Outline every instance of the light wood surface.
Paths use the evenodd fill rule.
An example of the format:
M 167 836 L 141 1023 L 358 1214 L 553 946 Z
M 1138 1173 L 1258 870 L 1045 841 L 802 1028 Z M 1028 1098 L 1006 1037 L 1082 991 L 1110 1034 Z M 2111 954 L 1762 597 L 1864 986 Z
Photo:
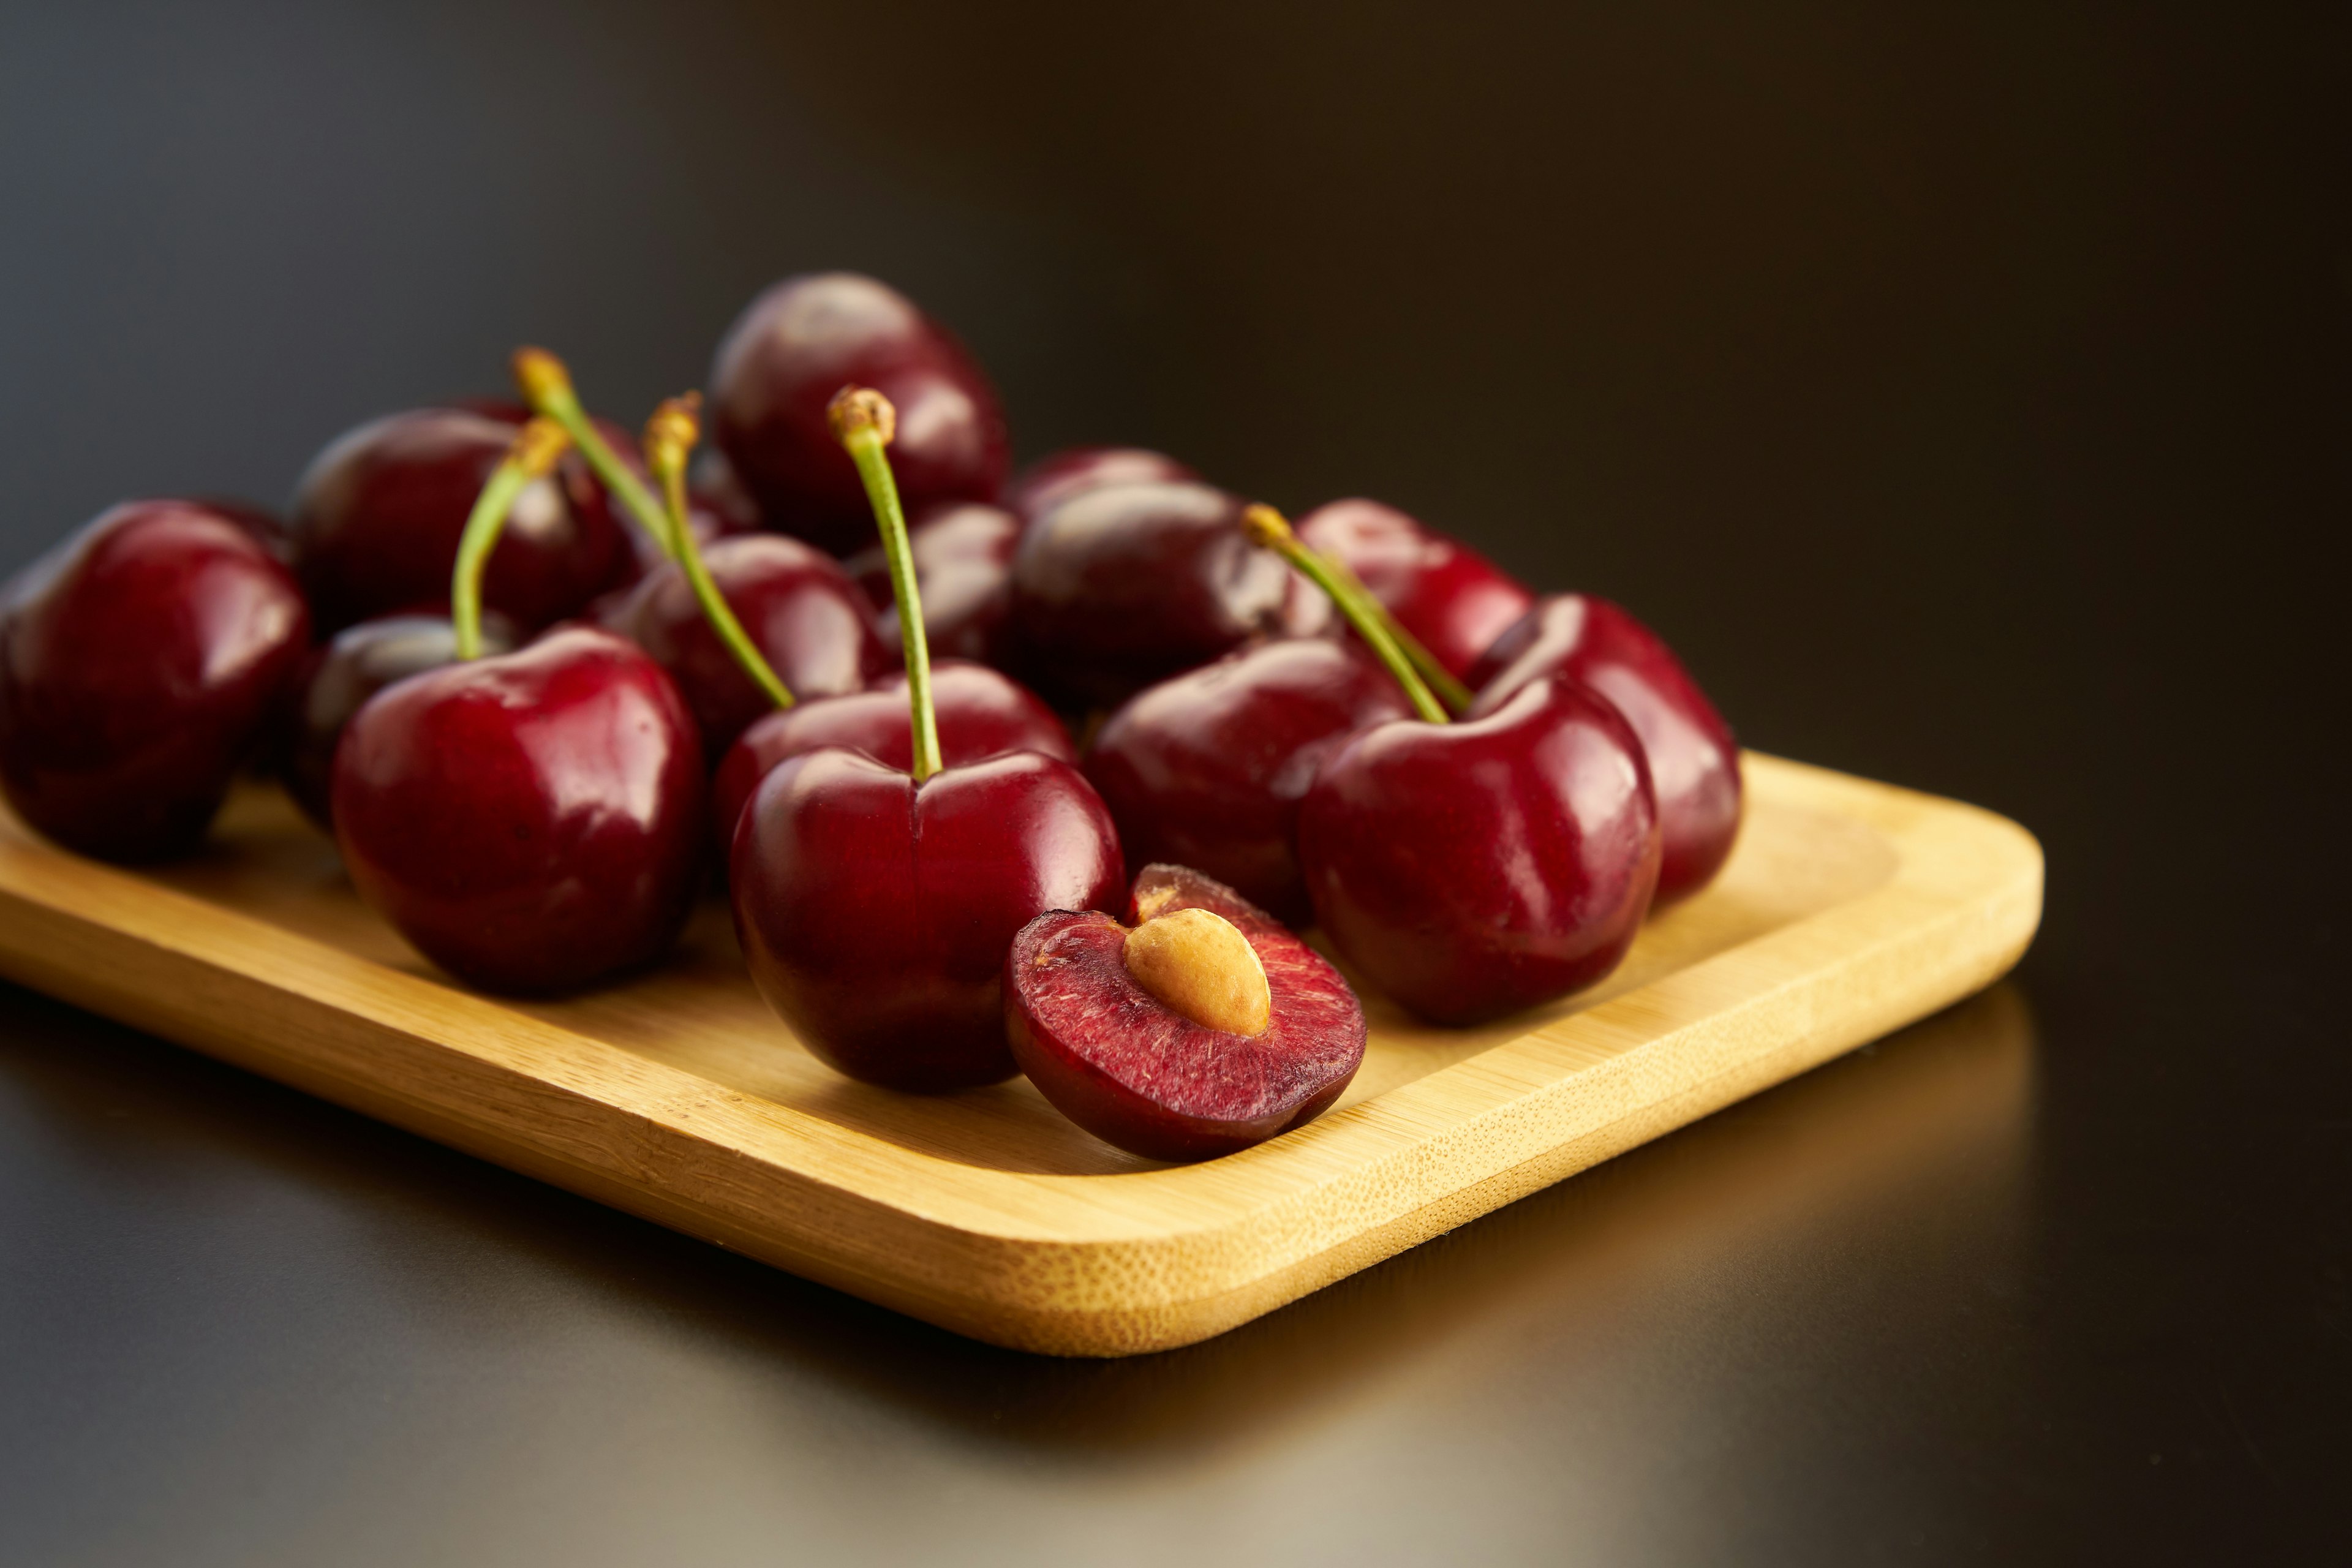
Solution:
M 670 963 L 604 991 L 556 1003 L 518 1004 L 471 994 L 441 977 L 355 899 L 331 847 L 270 788 L 242 789 L 200 858 L 134 874 L 49 847 L 0 813 L 0 973 L 467 1151 L 959 1331 L 1018 1348 L 1059 1354 L 1119 1356 L 1205 1339 L 1937 1009 L 1992 982 L 2022 953 L 2040 919 L 2042 858 L 2033 838 L 2006 819 L 1956 803 L 1749 752 L 1749 817 L 1718 884 L 1652 921 L 1619 973 L 1570 1001 L 1479 1030 L 1429 1029 L 1368 995 L 1373 1028 L 1364 1067 L 1340 1105 L 1310 1127 L 1200 1166 L 1161 1167 L 1103 1145 L 1060 1117 L 1024 1081 L 931 1100 L 857 1086 L 821 1067 L 758 1000 L 742 972 L 722 902 L 707 901 Z

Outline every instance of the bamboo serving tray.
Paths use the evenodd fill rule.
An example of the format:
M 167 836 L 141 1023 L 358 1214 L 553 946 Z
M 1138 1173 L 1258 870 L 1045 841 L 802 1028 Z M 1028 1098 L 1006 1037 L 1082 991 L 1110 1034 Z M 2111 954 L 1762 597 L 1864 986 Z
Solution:
M 1024 1080 L 930 1100 L 844 1080 L 809 1057 L 751 990 L 721 900 L 707 900 L 668 963 L 612 988 L 557 1003 L 502 1002 L 456 988 L 357 900 L 331 847 L 272 787 L 241 788 L 202 857 L 154 871 L 124 871 L 52 848 L 0 811 L 0 974 L 498 1163 L 956 1331 L 1003 1345 L 1058 1354 L 1119 1356 L 1208 1338 L 1914 1020 L 1992 982 L 2023 952 L 2041 914 L 2042 854 L 2022 828 L 1978 808 L 1749 752 L 1748 817 L 1738 849 L 1717 885 L 1652 921 L 1616 975 L 1570 1001 L 1481 1029 L 1425 1028 L 1368 993 L 1370 1046 L 1348 1095 L 1318 1121 L 1254 1149 L 1194 1166 L 1163 1166 L 1110 1149 L 1061 1117 Z

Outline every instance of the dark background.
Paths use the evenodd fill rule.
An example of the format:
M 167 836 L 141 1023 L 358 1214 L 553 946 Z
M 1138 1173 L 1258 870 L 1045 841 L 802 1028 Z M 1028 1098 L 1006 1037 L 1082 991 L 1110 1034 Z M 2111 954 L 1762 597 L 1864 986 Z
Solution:
M 593 404 L 628 419 L 700 376 L 720 330 L 759 285 L 794 269 L 848 266 L 892 279 L 965 334 L 1003 385 L 1024 456 L 1082 439 L 1152 444 L 1289 509 L 1366 492 L 1464 535 L 1530 580 L 1620 597 L 1674 640 L 1751 745 L 1984 803 L 2034 829 L 2051 859 L 2045 930 L 2012 982 L 1955 1012 L 1201 1348 L 1121 1364 L 1055 1364 L 971 1345 L 510 1176 L 20 992 L 0 989 L 0 1559 L 12 1563 L 764 1561 L 772 1559 L 1794 1562 L 2345 1560 L 2352 1453 L 2352 1084 L 2344 1024 L 2342 546 L 2352 501 L 2351 13 L 2233 7 L 1339 5 L 733 6 L 6 5 L 0 25 L 0 561 L 11 567 L 118 497 L 171 491 L 284 496 L 310 451 L 364 416 L 494 386 L 518 341 L 565 352 Z

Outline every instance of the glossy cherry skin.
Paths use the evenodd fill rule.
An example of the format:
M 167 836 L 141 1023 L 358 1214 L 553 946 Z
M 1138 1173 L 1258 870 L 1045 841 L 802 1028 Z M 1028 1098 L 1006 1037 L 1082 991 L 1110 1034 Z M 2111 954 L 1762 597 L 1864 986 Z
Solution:
M 1079 492 L 1110 484 L 1195 481 L 1201 478 L 1192 468 L 1157 451 L 1138 447 L 1085 447 L 1058 450 L 1033 463 L 1013 479 L 1006 490 L 1004 504 L 1025 521 Z
M 903 502 L 910 514 L 947 500 L 996 500 L 1010 466 L 1004 421 L 995 390 L 957 340 L 907 299 L 873 279 L 848 272 L 788 278 L 758 296 L 730 328 L 717 353 L 709 381 L 711 427 L 715 439 L 771 527 L 799 536 L 837 554 L 855 551 L 873 537 L 874 520 L 856 469 L 829 426 L 826 405 L 845 384 L 879 390 L 897 408 L 896 435 L 888 454 Z
M 814 700 L 766 714 L 744 730 L 722 757 L 712 781 L 713 826 L 726 848 L 744 806 L 767 772 L 792 756 L 830 746 L 861 752 L 896 769 L 911 766 L 911 723 L 903 670 L 886 678 L 866 691 Z M 1061 720 L 1036 695 L 994 669 L 961 660 L 943 659 L 932 664 L 934 710 L 943 763 L 951 767 L 1013 751 L 1032 751 L 1075 764 L 1076 752 Z
M 1108 813 L 1075 767 L 1034 751 L 945 769 L 921 783 L 862 753 L 829 747 L 792 758 L 767 773 L 738 825 L 730 867 L 736 929 L 756 988 L 814 1054 L 853 1079 L 926 1093 L 999 1081 L 1015 1070 L 1005 1039 L 1002 978 L 1004 954 L 1015 933 L 1046 909 L 1101 907 L 1123 894 L 1123 861 Z
M 309 613 L 290 574 L 237 520 L 198 501 L 155 500 L 124 503 L 104 512 L 19 574 L 0 599 L 0 787 L 24 821 L 65 847 L 104 858 L 139 862 L 181 853 L 199 842 L 240 765 L 261 741 L 298 672 L 309 640 Z
M 425 409 L 393 415 L 349 431 L 318 455 L 298 486 L 290 529 L 295 568 L 324 630 L 418 605 L 446 601 L 459 538 L 482 487 L 512 442 L 515 426 L 504 419 L 465 409 Z M 485 569 L 484 602 L 528 629 L 542 626 L 578 611 L 600 592 L 635 574 L 633 546 L 607 500 L 575 452 L 521 492 Z
M 1324 758 L 1349 735 L 1368 725 L 1406 716 L 1412 710 L 1392 678 L 1352 643 L 1292 638 L 1264 643 L 1147 688 L 1114 712 L 1099 731 L 1085 766 L 1119 827 L 1122 845 L 1131 858 L 1193 866 L 1292 925 L 1305 925 L 1313 914 L 1294 848 L 1297 807 Z
M 1533 606 L 1533 594 L 1465 545 L 1382 503 L 1359 499 L 1330 502 L 1300 520 L 1297 531 L 1305 543 L 1344 563 L 1391 614 L 1454 675 L 1463 677 L 1496 637 Z
M 929 649 L 934 653 L 1011 668 L 1017 660 L 1018 629 L 1012 619 L 1011 562 L 1024 525 L 1011 510 L 980 502 L 958 502 L 936 508 L 910 524 L 909 540 Z M 887 645 L 898 646 L 901 635 L 885 554 L 878 543 L 845 563 L 879 608 L 876 630 Z
M 1660 852 L 1655 805 L 1641 743 L 1608 700 L 1575 682 L 1545 678 L 1528 685 L 1483 718 L 1444 725 L 1402 719 L 1360 731 L 1328 759 L 1299 809 L 1298 854 L 1320 924 L 1339 951 L 1365 978 L 1415 1013 L 1441 1025 L 1477 1023 L 1563 995 L 1596 982 L 1616 967 L 1636 935 L 1656 880 Z
M 1654 903 L 1663 905 L 1697 891 L 1715 877 L 1729 855 L 1740 826 L 1743 794 L 1738 748 L 1730 729 L 1664 640 L 1619 605 L 1587 595 L 1548 595 L 1499 638 L 1469 676 L 1479 695 L 1472 713 L 1490 712 L 1525 686 L 1546 676 L 1560 675 L 1595 689 L 1619 709 L 1643 742 L 1657 801 L 1664 856 Z
M 355 624 L 309 653 L 291 708 L 290 737 L 278 768 L 289 793 L 312 822 L 331 832 L 331 789 L 335 754 L 344 728 L 359 709 L 382 689 L 409 676 L 457 662 L 455 630 L 446 615 L 420 614 L 386 616 Z M 486 653 L 509 653 L 518 640 L 504 618 L 486 616 L 482 635 Z
M 1243 500 L 1213 487 L 1191 481 L 1106 485 L 1080 491 L 1041 513 L 1026 528 L 1013 560 L 1012 605 L 1030 659 L 1024 669 L 1050 695 L 1070 701 L 1116 702 L 1146 685 L 1218 657 L 1255 637 L 1280 631 L 1293 573 L 1279 558 L 1251 544 L 1240 528 Z
M 803 700 L 856 691 L 893 666 L 893 651 L 875 633 L 873 604 L 835 559 L 799 541 L 769 533 L 721 539 L 701 553 L 722 597 L 792 694 Z M 714 757 L 774 704 L 746 673 L 710 626 L 681 567 L 667 563 L 646 577 L 609 613 L 604 624 L 643 647 L 677 681 Z
M 1294 933 L 1230 889 L 1188 867 L 1153 864 L 1139 876 L 1127 925 L 1097 911 L 1055 911 L 1037 918 L 1016 937 L 1005 959 L 1006 1031 L 1015 1060 L 1044 1096 L 1089 1132 L 1129 1152 L 1161 1160 L 1199 1160 L 1234 1152 L 1312 1121 L 1339 1099 L 1360 1065 L 1368 1036 L 1362 1008 L 1343 977 Z M 1238 928 L 1257 956 L 1272 994 L 1268 1027 L 1255 1037 L 1225 1032 L 1185 1017 L 1150 994 L 1126 970 L 1122 951 L 1131 925 L 1188 909 L 1208 909 Z
M 602 629 L 570 625 L 514 653 L 432 669 L 383 689 L 352 718 L 335 757 L 331 813 L 343 861 L 363 898 L 430 960 L 467 984 L 494 992 L 531 994 L 570 991 L 654 959 L 670 945 L 688 915 L 704 851 L 702 753 L 692 719 L 670 678 L 635 646 Z

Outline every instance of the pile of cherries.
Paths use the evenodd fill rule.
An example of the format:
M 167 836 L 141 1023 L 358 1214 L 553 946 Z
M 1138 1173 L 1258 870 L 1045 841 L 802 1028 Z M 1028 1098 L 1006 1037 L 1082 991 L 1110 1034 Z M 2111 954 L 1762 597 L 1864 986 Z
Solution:
M 1344 1090 L 1364 1052 L 1365 1016 L 1346 979 L 1292 930 L 1314 923 L 1350 972 L 1429 1021 L 1467 1025 L 1589 986 L 1621 962 L 1647 910 L 1704 887 L 1730 852 L 1742 802 L 1732 735 L 1664 643 L 1619 606 L 1581 595 L 1535 595 L 1465 546 L 1376 501 L 1338 500 L 1290 525 L 1154 451 L 1096 447 L 1053 455 L 1014 477 L 997 395 L 952 335 L 878 281 L 836 273 L 786 279 L 755 299 L 719 345 L 709 391 L 709 448 L 695 395 L 664 403 L 638 442 L 584 411 L 562 363 L 538 349 L 515 356 L 519 397 L 389 415 L 334 440 L 300 478 L 288 519 L 219 500 L 134 500 L 107 510 L 16 578 L 0 605 L 0 787 L 26 824 L 78 852 L 132 863 L 194 849 L 241 769 L 273 773 L 336 843 L 358 892 L 436 964 L 483 991 L 547 994 L 592 985 L 661 957 L 707 879 L 723 878 L 756 988 L 813 1052 L 851 1077 L 916 1092 L 952 1089 L 1024 1073 L 1073 1120 L 1121 1147 L 1160 1159 L 1199 1158 L 1246 1146 L 1315 1117 Z

